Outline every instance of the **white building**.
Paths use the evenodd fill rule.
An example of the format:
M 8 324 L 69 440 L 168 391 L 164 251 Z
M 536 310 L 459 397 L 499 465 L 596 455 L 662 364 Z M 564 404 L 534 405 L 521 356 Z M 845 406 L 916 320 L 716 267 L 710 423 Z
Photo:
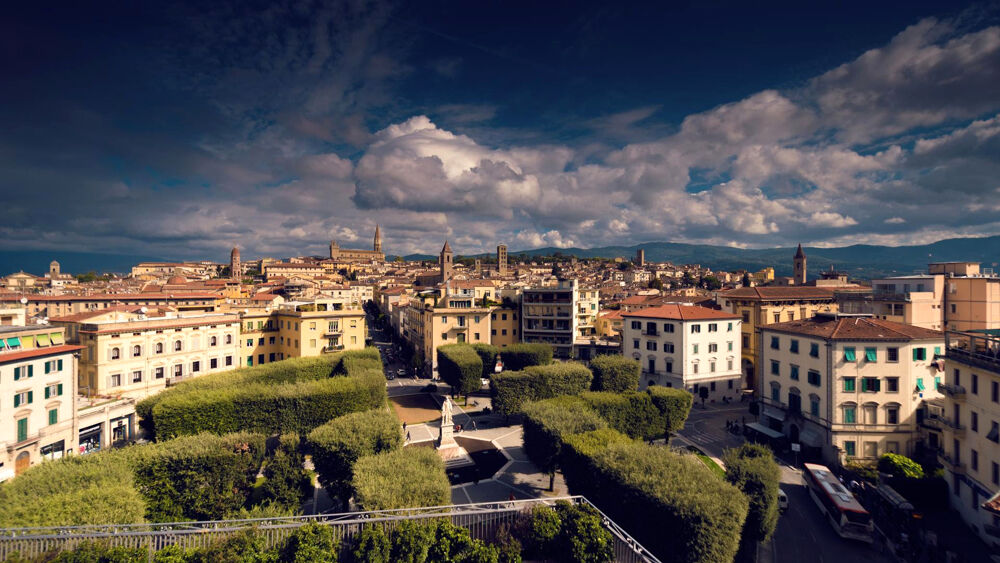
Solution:
M 758 330 L 762 405 L 759 424 L 784 434 L 793 443 L 801 443 L 806 458 L 822 459 L 829 464 L 842 463 L 847 458 L 874 459 L 887 452 L 913 455 L 919 436 L 917 410 L 923 400 L 941 398 L 936 386 L 941 382 L 943 362 L 934 359 L 943 353 L 944 336 L 941 332 L 865 316 L 818 312 L 813 318 L 770 324 Z
M 701 388 L 708 388 L 708 401 L 738 400 L 742 389 L 742 378 L 740 366 L 740 350 L 741 317 L 730 313 L 687 304 L 668 304 L 623 314 L 623 354 L 639 361 L 642 367 L 641 385 L 661 385 L 686 389 L 699 398 Z
M 522 299 L 522 340 L 527 343 L 541 342 L 551 344 L 556 358 L 574 358 L 574 345 L 578 330 L 578 315 L 579 291 L 576 279 L 559 281 L 555 287 L 524 288 Z

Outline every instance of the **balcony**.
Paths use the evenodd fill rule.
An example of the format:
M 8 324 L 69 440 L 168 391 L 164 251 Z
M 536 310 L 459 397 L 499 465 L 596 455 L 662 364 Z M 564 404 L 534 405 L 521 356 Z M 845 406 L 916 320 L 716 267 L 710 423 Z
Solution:
M 324 337 L 325 336 L 342 335 L 343 333 L 344 332 L 342 328 L 335 328 L 333 329 L 328 329 L 323 332 Z
M 956 463 L 952 456 L 942 450 L 938 450 L 938 459 L 940 463 L 955 474 L 965 475 L 966 471 L 965 465 L 961 463 Z
M 982 368 L 1000 374 L 1000 337 L 985 332 L 966 332 L 946 331 L 945 338 L 946 356 L 947 360 L 958 361 L 970 366 Z
M 342 351 L 346 348 L 343 344 L 339 344 L 332 346 L 326 346 L 321 349 L 322 353 L 332 353 Z
M 962 385 L 946 384 L 942 384 L 938 386 L 938 390 L 948 397 L 958 402 L 964 402 L 966 398 L 966 390 Z
M 660 332 L 656 331 L 658 330 L 652 329 L 654 330 L 644 330 L 641 335 L 654 337 L 659 336 Z
M 941 417 L 928 417 L 924 419 L 924 425 L 933 429 L 944 432 L 951 432 L 955 438 L 964 438 L 965 434 L 965 427 L 950 419 Z

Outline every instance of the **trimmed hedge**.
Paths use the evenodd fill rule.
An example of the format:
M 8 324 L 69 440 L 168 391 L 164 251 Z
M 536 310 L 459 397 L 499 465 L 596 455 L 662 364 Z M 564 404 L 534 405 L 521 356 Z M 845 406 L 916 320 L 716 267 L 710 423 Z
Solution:
M 770 450 L 763 446 L 752 444 L 744 444 L 738 448 L 726 451 L 723 457 L 723 462 L 726 467 L 726 480 L 740 489 L 749 500 L 749 509 L 741 537 L 744 552 L 749 553 L 756 548 L 756 544 L 770 538 L 774 533 L 779 515 L 778 498 L 780 470 Z
M 440 346 L 437 350 L 438 372 L 443 380 L 452 387 L 452 392 L 467 395 L 481 388 L 481 379 L 484 368 L 483 363 L 478 353 L 469 344 L 449 344 Z
M 152 444 L 69 457 L 35 466 L 17 478 L 0 486 L 0 527 L 59 526 L 224 518 L 241 509 L 247 501 L 266 450 L 264 436 L 245 433 L 222 436 L 205 434 Z
M 594 377 L 592 387 L 593 391 L 606 391 L 618 393 L 632 391 L 636 391 L 638 387 L 640 374 L 640 366 L 638 361 L 618 355 L 599 355 L 591 361 L 589 365 Z
M 403 443 L 401 424 L 395 414 L 386 410 L 379 409 L 355 413 L 336 418 L 310 432 L 307 437 L 308 447 L 321 483 L 334 495 L 345 501 L 349 499 L 352 493 L 350 486 L 353 475 L 353 466 L 360 457 L 401 449 Z
M 646 391 L 650 396 L 654 404 L 664 417 L 665 426 L 663 433 L 667 438 L 682 429 L 689 415 L 693 400 L 693 396 L 685 390 L 660 386 L 650 386 Z
M 650 439 L 662 436 L 665 428 L 665 415 L 659 411 L 648 393 L 633 392 L 622 393 L 602 392 L 584 392 L 580 396 L 584 401 L 607 421 L 610 427 L 633 438 L 641 438 Z
M 554 471 L 558 463 L 563 437 L 579 433 L 606 428 L 608 424 L 579 397 L 564 396 L 546 400 L 524 404 L 523 439 L 525 452 L 532 461 L 548 473 Z
M 571 493 L 575 495 L 581 495 L 590 498 L 594 495 L 595 488 L 600 487 L 599 475 L 593 463 L 593 459 L 596 454 L 614 444 L 628 444 L 634 442 L 631 438 L 612 428 L 604 428 L 586 432 L 564 436 L 560 452 L 559 464 L 567 486 Z
M 483 365 L 482 378 L 490 379 L 493 375 L 499 354 L 499 347 L 483 343 L 472 343 L 472 348 L 479 356 Z
M 380 407 L 385 404 L 386 390 L 380 359 L 369 350 L 345 352 L 333 358 L 308 358 L 311 362 L 296 362 L 293 366 L 307 365 L 311 367 L 300 372 L 298 380 L 287 380 L 291 375 L 281 369 L 266 374 L 273 382 L 266 381 L 261 377 L 241 377 L 238 371 L 208 376 L 180 385 L 174 390 L 160 394 L 151 409 L 155 435 L 158 440 L 207 431 L 219 434 L 238 431 L 249 431 L 266 433 L 306 433 L 336 416 Z M 285 383 L 273 383 L 280 377 L 285 379 Z
M 422 447 L 411 447 L 360 458 L 354 465 L 352 487 L 355 492 L 355 501 L 362 510 L 384 510 L 401 508 L 448 505 L 451 501 L 451 491 L 444 464 L 435 449 Z
M 530 367 L 521 372 L 503 372 L 495 375 L 491 382 L 491 394 L 493 398 L 493 410 L 500 414 L 507 415 L 517 414 L 525 402 L 536 400 L 542 400 L 564 395 L 577 395 L 589 389 L 593 376 L 587 367 L 574 361 L 540 366 Z
M 677 454 L 665 448 L 636 443 L 628 444 L 614 443 L 594 454 L 591 459 L 600 486 L 591 491 L 597 506 L 664 562 L 702 563 L 732 561 L 738 550 L 741 531 L 748 512 L 748 501 L 739 489 L 719 479 L 696 456 Z
M 503 365 L 504 370 L 517 371 L 521 370 L 527 367 L 551 364 L 553 357 L 553 350 L 550 345 L 542 343 L 522 343 L 509 346 L 500 350 L 500 355 Z

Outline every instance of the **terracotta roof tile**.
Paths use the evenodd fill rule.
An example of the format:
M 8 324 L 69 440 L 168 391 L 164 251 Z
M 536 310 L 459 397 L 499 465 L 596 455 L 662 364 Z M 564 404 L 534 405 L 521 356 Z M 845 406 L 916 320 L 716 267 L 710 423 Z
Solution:
M 652 307 L 632 312 L 624 313 L 622 317 L 653 318 L 660 318 L 673 319 L 685 321 L 696 320 L 730 319 L 735 320 L 742 318 L 740 316 L 726 312 L 693 305 L 686 305 L 668 304 L 655 307 Z
M 832 299 L 834 294 L 833 290 L 828 288 L 800 286 L 800 287 L 791 286 L 787 287 L 745 287 L 732 290 L 721 294 L 723 297 L 741 299 L 776 300 L 815 299 Z
M 943 339 L 943 332 L 890 321 L 866 317 L 825 315 L 821 314 L 808 319 L 776 323 L 765 326 L 761 329 L 795 334 L 799 334 L 833 340 L 893 340 L 897 341 Z
M 83 346 L 71 345 L 59 345 L 55 346 L 31 349 L 0 354 L 0 363 L 5 363 L 30 358 L 41 357 L 50 355 L 74 352 L 83 349 Z

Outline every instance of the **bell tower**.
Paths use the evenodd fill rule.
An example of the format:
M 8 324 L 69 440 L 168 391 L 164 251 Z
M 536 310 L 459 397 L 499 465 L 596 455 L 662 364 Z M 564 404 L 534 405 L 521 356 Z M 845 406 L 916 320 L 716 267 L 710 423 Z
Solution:
M 794 259 L 794 274 L 793 278 L 796 285 L 805 285 L 807 277 L 807 272 L 806 265 L 807 261 L 801 245 L 799 243 Z
M 373 250 L 377 253 L 382 253 L 382 247 L 379 224 L 376 225 L 374 240 L 374 245 Z
M 446 241 L 441 251 L 439 258 L 440 277 L 442 283 L 443 283 L 451 279 L 452 275 L 453 259 L 453 254 L 448 241 Z

